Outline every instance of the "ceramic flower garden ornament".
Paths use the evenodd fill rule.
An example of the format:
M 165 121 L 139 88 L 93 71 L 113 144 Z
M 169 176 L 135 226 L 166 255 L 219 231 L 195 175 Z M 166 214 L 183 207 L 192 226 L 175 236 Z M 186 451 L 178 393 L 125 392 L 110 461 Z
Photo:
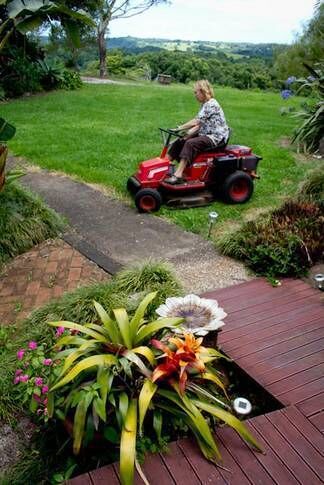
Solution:
M 227 316 L 227 315 L 222 308 L 218 306 L 218 302 L 216 300 L 201 298 L 194 294 L 190 294 L 184 297 L 175 297 L 167 298 L 164 304 L 157 308 L 156 312 L 161 317 L 180 317 L 184 319 L 182 324 L 178 328 L 174 330 L 177 333 L 189 332 L 197 336 L 206 336 L 209 332 L 219 330 L 225 323 L 221 320 Z

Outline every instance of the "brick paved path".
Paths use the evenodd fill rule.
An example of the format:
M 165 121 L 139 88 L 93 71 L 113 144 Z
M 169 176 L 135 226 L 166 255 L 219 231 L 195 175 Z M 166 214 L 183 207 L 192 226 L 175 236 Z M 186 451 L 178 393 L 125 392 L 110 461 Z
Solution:
M 65 292 L 86 284 L 102 281 L 110 277 L 109 275 L 62 240 L 47 241 L 11 261 L 0 274 L 0 324 L 7 324 L 13 323 L 24 318 L 34 309 L 48 302 L 54 298 L 60 297 Z

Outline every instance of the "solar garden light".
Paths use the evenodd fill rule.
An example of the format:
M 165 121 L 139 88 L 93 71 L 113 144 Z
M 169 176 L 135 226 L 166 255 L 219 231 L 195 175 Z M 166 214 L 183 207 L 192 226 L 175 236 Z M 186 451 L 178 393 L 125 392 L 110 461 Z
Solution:
M 217 219 L 219 215 L 217 212 L 210 212 L 209 215 L 209 223 L 208 238 L 210 237 L 212 227 L 214 223 Z
M 233 407 L 235 411 L 237 414 L 246 415 L 250 413 L 252 409 L 252 405 L 250 401 L 247 399 L 243 397 L 239 397 L 235 399 L 233 403 Z
M 320 274 L 316 274 L 313 278 L 315 282 L 316 286 L 319 290 L 324 291 L 324 274 L 318 273 Z

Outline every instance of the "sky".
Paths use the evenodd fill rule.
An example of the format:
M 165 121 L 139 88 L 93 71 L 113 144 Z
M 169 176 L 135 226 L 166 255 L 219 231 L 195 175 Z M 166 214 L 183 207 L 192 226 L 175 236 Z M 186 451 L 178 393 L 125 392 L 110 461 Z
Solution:
M 199 40 L 233 42 L 274 43 L 292 43 L 297 33 L 301 33 L 303 26 L 313 16 L 315 0 L 174 0 L 168 5 L 162 5 L 152 8 L 140 15 L 127 19 L 117 19 L 111 22 L 109 37 L 117 37 L 132 36 L 146 38 L 152 37 L 168 39 Z

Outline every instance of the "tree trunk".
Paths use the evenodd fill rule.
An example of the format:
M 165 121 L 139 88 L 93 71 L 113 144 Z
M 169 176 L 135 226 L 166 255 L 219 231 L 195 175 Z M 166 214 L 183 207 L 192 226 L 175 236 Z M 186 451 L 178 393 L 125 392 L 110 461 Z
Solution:
M 104 78 L 107 77 L 106 58 L 106 51 L 107 51 L 106 47 L 105 34 L 105 30 L 101 30 L 98 34 L 98 40 L 99 60 L 99 68 L 100 78 Z

